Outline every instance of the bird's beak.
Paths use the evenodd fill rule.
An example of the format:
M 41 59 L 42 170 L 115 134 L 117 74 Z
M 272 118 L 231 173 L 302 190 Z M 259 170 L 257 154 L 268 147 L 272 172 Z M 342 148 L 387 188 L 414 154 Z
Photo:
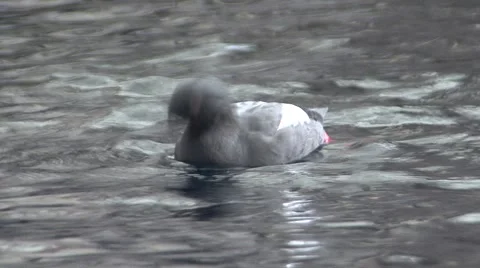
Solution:
M 327 133 L 325 131 L 325 137 L 326 135 L 325 142 L 327 144 L 328 144 L 332 142 L 333 141 Z

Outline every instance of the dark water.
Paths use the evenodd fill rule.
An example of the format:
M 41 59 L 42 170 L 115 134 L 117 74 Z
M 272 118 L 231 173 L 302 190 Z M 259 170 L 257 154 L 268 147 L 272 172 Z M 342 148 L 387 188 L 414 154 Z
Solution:
M 138 0 L 134 1 L 14 0 L 0 2 L 0 267 L 249 267 L 348 267 L 365 268 L 388 267 L 480 267 L 480 137 L 479 133 L 480 3 L 475 0 L 341 0 L 226 0 L 194 1 Z M 326 129 L 336 142 L 325 149 L 323 157 L 307 163 L 242 170 L 229 170 L 206 174 L 174 161 L 171 152 L 181 129 L 165 127 L 166 102 L 174 86 L 184 78 L 210 74 L 229 82 L 238 100 L 251 99 L 285 101 L 309 107 L 330 106 Z

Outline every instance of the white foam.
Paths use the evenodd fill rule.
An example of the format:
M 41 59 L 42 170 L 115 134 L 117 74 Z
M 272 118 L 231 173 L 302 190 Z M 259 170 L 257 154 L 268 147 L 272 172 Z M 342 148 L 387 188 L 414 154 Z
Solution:
M 389 91 L 380 93 L 379 97 L 388 97 L 408 99 L 414 100 L 416 99 L 420 99 L 434 92 L 448 90 L 453 89 L 461 85 L 460 80 L 464 79 L 466 75 L 460 74 L 450 74 L 429 80 L 424 84 L 419 87 L 411 88 L 397 88 L 393 91 Z M 435 75 L 424 74 L 425 77 L 430 77 Z
M 467 138 L 469 134 L 460 133 L 462 134 L 451 134 L 439 135 L 431 136 L 424 138 L 418 138 L 400 141 L 400 142 L 405 143 L 419 145 L 430 145 L 437 144 L 435 145 L 444 144 L 452 144 L 457 143 Z
M 166 115 L 166 107 L 159 105 L 153 102 L 154 103 L 141 103 L 134 105 L 121 108 L 119 110 L 115 110 L 110 114 L 96 122 L 91 125 L 91 128 L 102 129 L 114 126 L 117 127 L 124 127 L 134 129 L 140 129 L 154 125 L 158 120 L 165 119 Z
M 149 140 L 125 140 L 121 142 L 116 146 L 115 145 L 115 149 L 122 151 L 133 151 L 141 153 L 148 155 L 154 155 L 159 154 L 164 152 L 168 149 L 172 148 L 174 146 L 171 144 L 165 144 L 159 143 Z
M 82 74 L 70 73 L 55 73 L 51 76 L 57 80 L 51 82 L 46 86 L 51 87 L 74 87 L 83 90 L 89 90 L 102 89 L 106 87 L 113 87 L 117 85 L 117 81 L 111 78 L 106 76 L 96 75 L 86 73 Z
M 480 117 L 480 107 L 476 106 L 461 106 L 463 107 L 456 108 L 455 111 L 463 115 L 472 119 L 479 119 Z
M 450 118 L 443 118 L 439 112 L 434 109 L 434 107 L 402 107 L 380 106 L 374 106 L 367 108 L 355 108 L 329 112 L 329 116 L 325 118 L 329 125 L 353 125 L 366 128 L 373 127 L 380 127 L 395 126 L 409 124 L 447 125 L 454 124 L 457 122 Z
M 350 38 L 335 38 L 331 39 L 313 40 L 305 40 L 301 42 L 301 47 L 305 48 L 307 50 L 312 51 L 325 50 L 337 48 L 341 47 L 346 44 L 350 41 Z
M 396 85 L 390 82 L 371 79 L 365 79 L 363 80 L 339 80 L 335 81 L 336 84 L 341 87 L 345 87 L 356 86 L 361 88 L 370 89 L 383 89 L 390 88 L 395 86 Z
M 47 127 L 59 124 L 61 123 L 61 121 L 55 120 L 47 120 L 45 121 L 24 121 L 6 122 L 2 123 L 8 128 L 9 131 L 14 131 L 29 130 L 35 128 L 40 128 Z M 0 133 L 3 132 L 2 129 L 7 130 L 3 127 L 4 126 L 0 127 Z
M 254 45 L 246 44 L 240 44 L 218 43 L 211 43 L 209 44 L 202 44 L 195 48 L 182 51 L 166 57 L 162 57 L 149 60 L 146 61 L 146 63 L 151 64 L 158 64 L 166 62 L 174 62 L 193 61 L 218 58 L 222 56 L 229 55 L 237 53 L 243 53 L 252 52 L 256 49 Z
M 428 181 L 428 184 L 442 189 L 455 190 L 476 190 L 480 189 L 480 179 L 469 178 L 465 178 L 462 180 L 442 180 Z
M 480 213 L 468 213 L 463 215 L 455 217 L 450 219 L 451 222 L 457 223 L 472 224 L 476 224 L 480 223 Z
M 171 94 L 176 86 L 183 80 L 179 79 L 174 79 L 166 77 L 160 76 L 148 76 L 150 77 L 145 77 L 122 82 L 119 85 L 121 89 L 119 95 L 123 96 L 134 97 L 139 97 L 150 98 L 153 96 L 165 96 Z

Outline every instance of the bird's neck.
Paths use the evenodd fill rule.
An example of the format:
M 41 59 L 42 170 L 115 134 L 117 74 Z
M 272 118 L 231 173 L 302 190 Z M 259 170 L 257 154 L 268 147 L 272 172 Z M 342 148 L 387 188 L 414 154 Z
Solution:
M 231 105 L 223 105 L 225 106 L 209 107 L 205 109 L 201 109 L 197 114 L 190 116 L 189 124 L 189 128 L 190 134 L 196 136 L 201 135 L 207 131 L 213 128 L 218 127 L 234 127 L 238 125 L 238 123 L 230 106 Z

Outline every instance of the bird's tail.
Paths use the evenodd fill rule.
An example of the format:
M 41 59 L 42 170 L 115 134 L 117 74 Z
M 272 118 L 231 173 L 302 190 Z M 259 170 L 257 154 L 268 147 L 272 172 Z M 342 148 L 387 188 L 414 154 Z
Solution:
M 314 120 L 319 121 L 322 123 L 323 123 L 325 117 L 328 111 L 328 107 L 324 107 L 320 108 L 312 108 L 306 109 L 306 112 L 310 118 Z

